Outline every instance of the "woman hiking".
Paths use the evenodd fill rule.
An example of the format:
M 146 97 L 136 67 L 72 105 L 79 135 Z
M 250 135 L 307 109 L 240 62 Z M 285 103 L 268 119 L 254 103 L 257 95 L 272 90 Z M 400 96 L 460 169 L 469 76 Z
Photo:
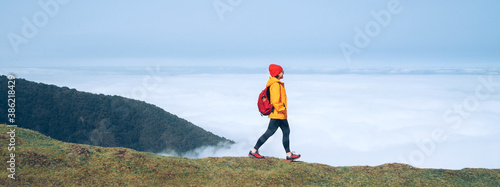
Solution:
M 286 152 L 286 158 L 287 162 L 291 162 L 296 160 L 300 158 L 300 154 L 296 155 L 291 152 L 289 146 L 289 138 L 290 130 L 289 125 L 287 119 L 287 100 L 285 88 L 284 83 L 280 81 L 283 77 L 284 73 L 283 68 L 280 66 L 272 63 L 269 67 L 270 77 L 265 87 L 269 87 L 270 99 L 271 103 L 274 107 L 273 112 L 269 115 L 270 121 L 266 132 L 260 137 L 252 150 L 250 151 L 248 157 L 258 159 L 263 159 L 266 157 L 259 155 L 258 149 L 277 131 L 278 127 L 282 129 L 283 135 L 283 145 Z

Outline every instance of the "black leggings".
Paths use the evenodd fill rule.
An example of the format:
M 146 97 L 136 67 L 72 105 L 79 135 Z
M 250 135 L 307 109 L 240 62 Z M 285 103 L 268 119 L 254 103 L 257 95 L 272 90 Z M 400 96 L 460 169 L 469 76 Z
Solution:
M 283 145 L 285 149 L 286 153 L 290 152 L 289 143 L 289 138 L 290 130 L 289 125 L 287 119 L 282 120 L 280 119 L 271 119 L 267 130 L 258 140 L 254 148 L 257 150 L 267 141 L 269 137 L 270 137 L 277 131 L 278 127 L 280 127 L 283 133 Z

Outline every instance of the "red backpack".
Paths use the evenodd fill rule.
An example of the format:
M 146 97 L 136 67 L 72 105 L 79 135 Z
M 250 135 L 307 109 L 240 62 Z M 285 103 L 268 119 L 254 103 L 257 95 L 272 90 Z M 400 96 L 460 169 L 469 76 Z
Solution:
M 274 109 L 273 105 L 271 104 L 270 97 L 270 87 L 266 87 L 259 95 L 258 103 L 257 103 L 259 111 L 260 112 L 262 116 L 266 116 L 272 113 Z

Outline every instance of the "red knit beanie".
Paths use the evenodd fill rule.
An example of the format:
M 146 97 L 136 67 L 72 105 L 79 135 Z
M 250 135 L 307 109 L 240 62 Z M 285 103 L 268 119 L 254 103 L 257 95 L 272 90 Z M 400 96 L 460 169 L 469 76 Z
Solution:
M 280 66 L 275 64 L 271 64 L 269 67 L 269 71 L 271 76 L 274 77 L 280 73 L 282 70 L 283 72 L 283 68 Z

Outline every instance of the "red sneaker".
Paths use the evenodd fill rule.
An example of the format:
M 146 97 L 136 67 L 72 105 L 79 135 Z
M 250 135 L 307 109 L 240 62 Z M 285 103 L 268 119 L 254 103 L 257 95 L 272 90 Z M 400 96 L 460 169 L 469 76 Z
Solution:
M 264 159 L 265 157 L 260 155 L 258 152 L 258 151 L 254 153 L 253 154 L 251 150 L 248 155 L 250 158 L 260 159 Z
M 286 158 L 287 162 L 292 162 L 300 158 L 302 156 L 300 154 L 296 155 L 292 153 L 293 154 L 289 157 L 288 155 Z

